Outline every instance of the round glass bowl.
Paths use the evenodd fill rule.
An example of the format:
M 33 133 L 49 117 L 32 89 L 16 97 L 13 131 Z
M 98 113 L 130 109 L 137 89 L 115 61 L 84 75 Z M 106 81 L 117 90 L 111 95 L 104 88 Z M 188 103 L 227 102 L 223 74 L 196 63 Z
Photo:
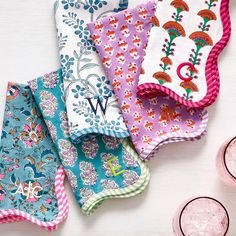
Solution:
M 234 137 L 223 144 L 218 152 L 216 163 L 217 169 L 220 177 L 223 182 L 230 186 L 232 186 L 236 187 L 236 137 Z
M 227 212 L 224 206 L 218 201 L 212 198 L 208 197 L 197 197 L 187 201 L 181 205 L 176 214 L 173 220 L 173 230 L 175 236 L 223 236 L 227 235 L 228 230 L 229 226 L 229 217 Z

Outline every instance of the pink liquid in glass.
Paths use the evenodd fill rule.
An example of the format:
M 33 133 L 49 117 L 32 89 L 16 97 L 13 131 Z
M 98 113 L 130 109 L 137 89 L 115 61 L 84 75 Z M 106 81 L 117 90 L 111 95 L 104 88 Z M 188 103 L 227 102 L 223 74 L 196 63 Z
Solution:
M 175 236 L 225 236 L 227 233 L 229 225 L 229 218 L 226 210 L 222 204 L 216 200 L 208 197 L 198 197 L 189 201 L 181 206 L 177 212 L 173 221 L 173 228 Z

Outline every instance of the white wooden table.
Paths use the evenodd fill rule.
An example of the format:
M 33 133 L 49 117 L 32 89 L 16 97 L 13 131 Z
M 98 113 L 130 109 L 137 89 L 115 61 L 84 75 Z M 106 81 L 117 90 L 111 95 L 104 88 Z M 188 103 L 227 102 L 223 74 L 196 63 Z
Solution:
M 51 234 L 32 224 L 25 222 L 4 225 L 0 225 L 0 236 L 42 236 L 46 235 L 69 236 L 106 236 L 110 235 L 115 236 L 172 236 L 172 218 L 176 209 L 184 200 L 197 195 L 206 195 L 214 197 L 221 201 L 228 209 L 231 221 L 229 236 L 236 236 L 236 190 L 225 186 L 219 181 L 215 168 L 215 157 L 219 146 L 229 137 L 236 134 L 236 15 L 236 0 L 231 0 L 231 10 L 233 29 L 231 41 L 220 58 L 221 86 L 221 92 L 217 103 L 209 109 L 210 117 L 208 135 L 199 142 L 174 144 L 166 146 L 158 153 L 158 157 L 150 162 L 151 180 L 149 187 L 142 195 L 124 200 L 112 200 L 105 202 L 95 214 L 89 217 L 82 215 L 67 184 L 67 188 L 70 202 L 70 210 L 68 219 L 60 226 L 58 231 Z M 53 12 L 53 0 L 18 0 L 10 1 L 0 0 L 0 68 L 1 72 L 0 79 L 0 123 L 1 125 L 5 101 L 5 93 L 8 80 L 23 83 L 41 75 L 59 68 L 56 33 Z M 133 6 L 137 0 L 130 0 Z

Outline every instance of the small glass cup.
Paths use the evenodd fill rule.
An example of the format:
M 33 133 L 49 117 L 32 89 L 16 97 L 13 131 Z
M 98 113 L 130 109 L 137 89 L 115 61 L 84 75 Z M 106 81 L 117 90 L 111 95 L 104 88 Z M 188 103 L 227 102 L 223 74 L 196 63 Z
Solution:
M 177 211 L 173 220 L 173 231 L 175 236 L 223 236 L 227 235 L 228 230 L 229 226 L 229 217 L 227 211 L 223 205 L 218 201 L 212 198 L 208 197 L 195 197 L 185 202 L 181 206 Z
M 235 137 L 233 138 L 232 138 L 223 144 L 218 152 L 216 162 L 216 166 L 221 180 L 226 184 L 230 186 L 236 187 L 236 137 Z

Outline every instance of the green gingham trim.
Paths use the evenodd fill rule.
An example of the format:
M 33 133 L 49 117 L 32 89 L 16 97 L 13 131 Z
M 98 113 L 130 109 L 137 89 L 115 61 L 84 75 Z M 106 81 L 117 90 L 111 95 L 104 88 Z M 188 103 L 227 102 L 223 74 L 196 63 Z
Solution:
M 150 173 L 145 163 L 143 163 L 140 159 L 138 155 L 134 150 L 127 139 L 126 139 L 122 141 L 123 148 L 124 147 L 125 148 L 127 152 L 134 156 L 139 165 L 141 170 L 141 174 L 139 180 L 133 185 L 122 189 L 118 189 L 104 190 L 104 191 L 94 195 L 82 206 L 82 211 L 86 214 L 88 215 L 95 211 L 102 203 L 105 200 L 111 198 L 126 198 L 134 196 L 144 191 L 148 184 L 150 179 Z
M 145 171 L 147 175 L 145 179 L 145 182 L 140 187 L 137 191 L 136 189 L 135 191 L 125 195 L 113 196 L 111 197 L 114 198 L 126 198 L 136 196 L 137 194 L 141 194 L 146 188 L 148 184 L 150 179 L 150 173 Z M 100 207 L 104 200 L 111 198 L 110 196 L 107 196 L 103 198 L 94 203 L 88 208 L 86 212 L 82 211 L 87 215 L 90 215 L 96 210 Z

